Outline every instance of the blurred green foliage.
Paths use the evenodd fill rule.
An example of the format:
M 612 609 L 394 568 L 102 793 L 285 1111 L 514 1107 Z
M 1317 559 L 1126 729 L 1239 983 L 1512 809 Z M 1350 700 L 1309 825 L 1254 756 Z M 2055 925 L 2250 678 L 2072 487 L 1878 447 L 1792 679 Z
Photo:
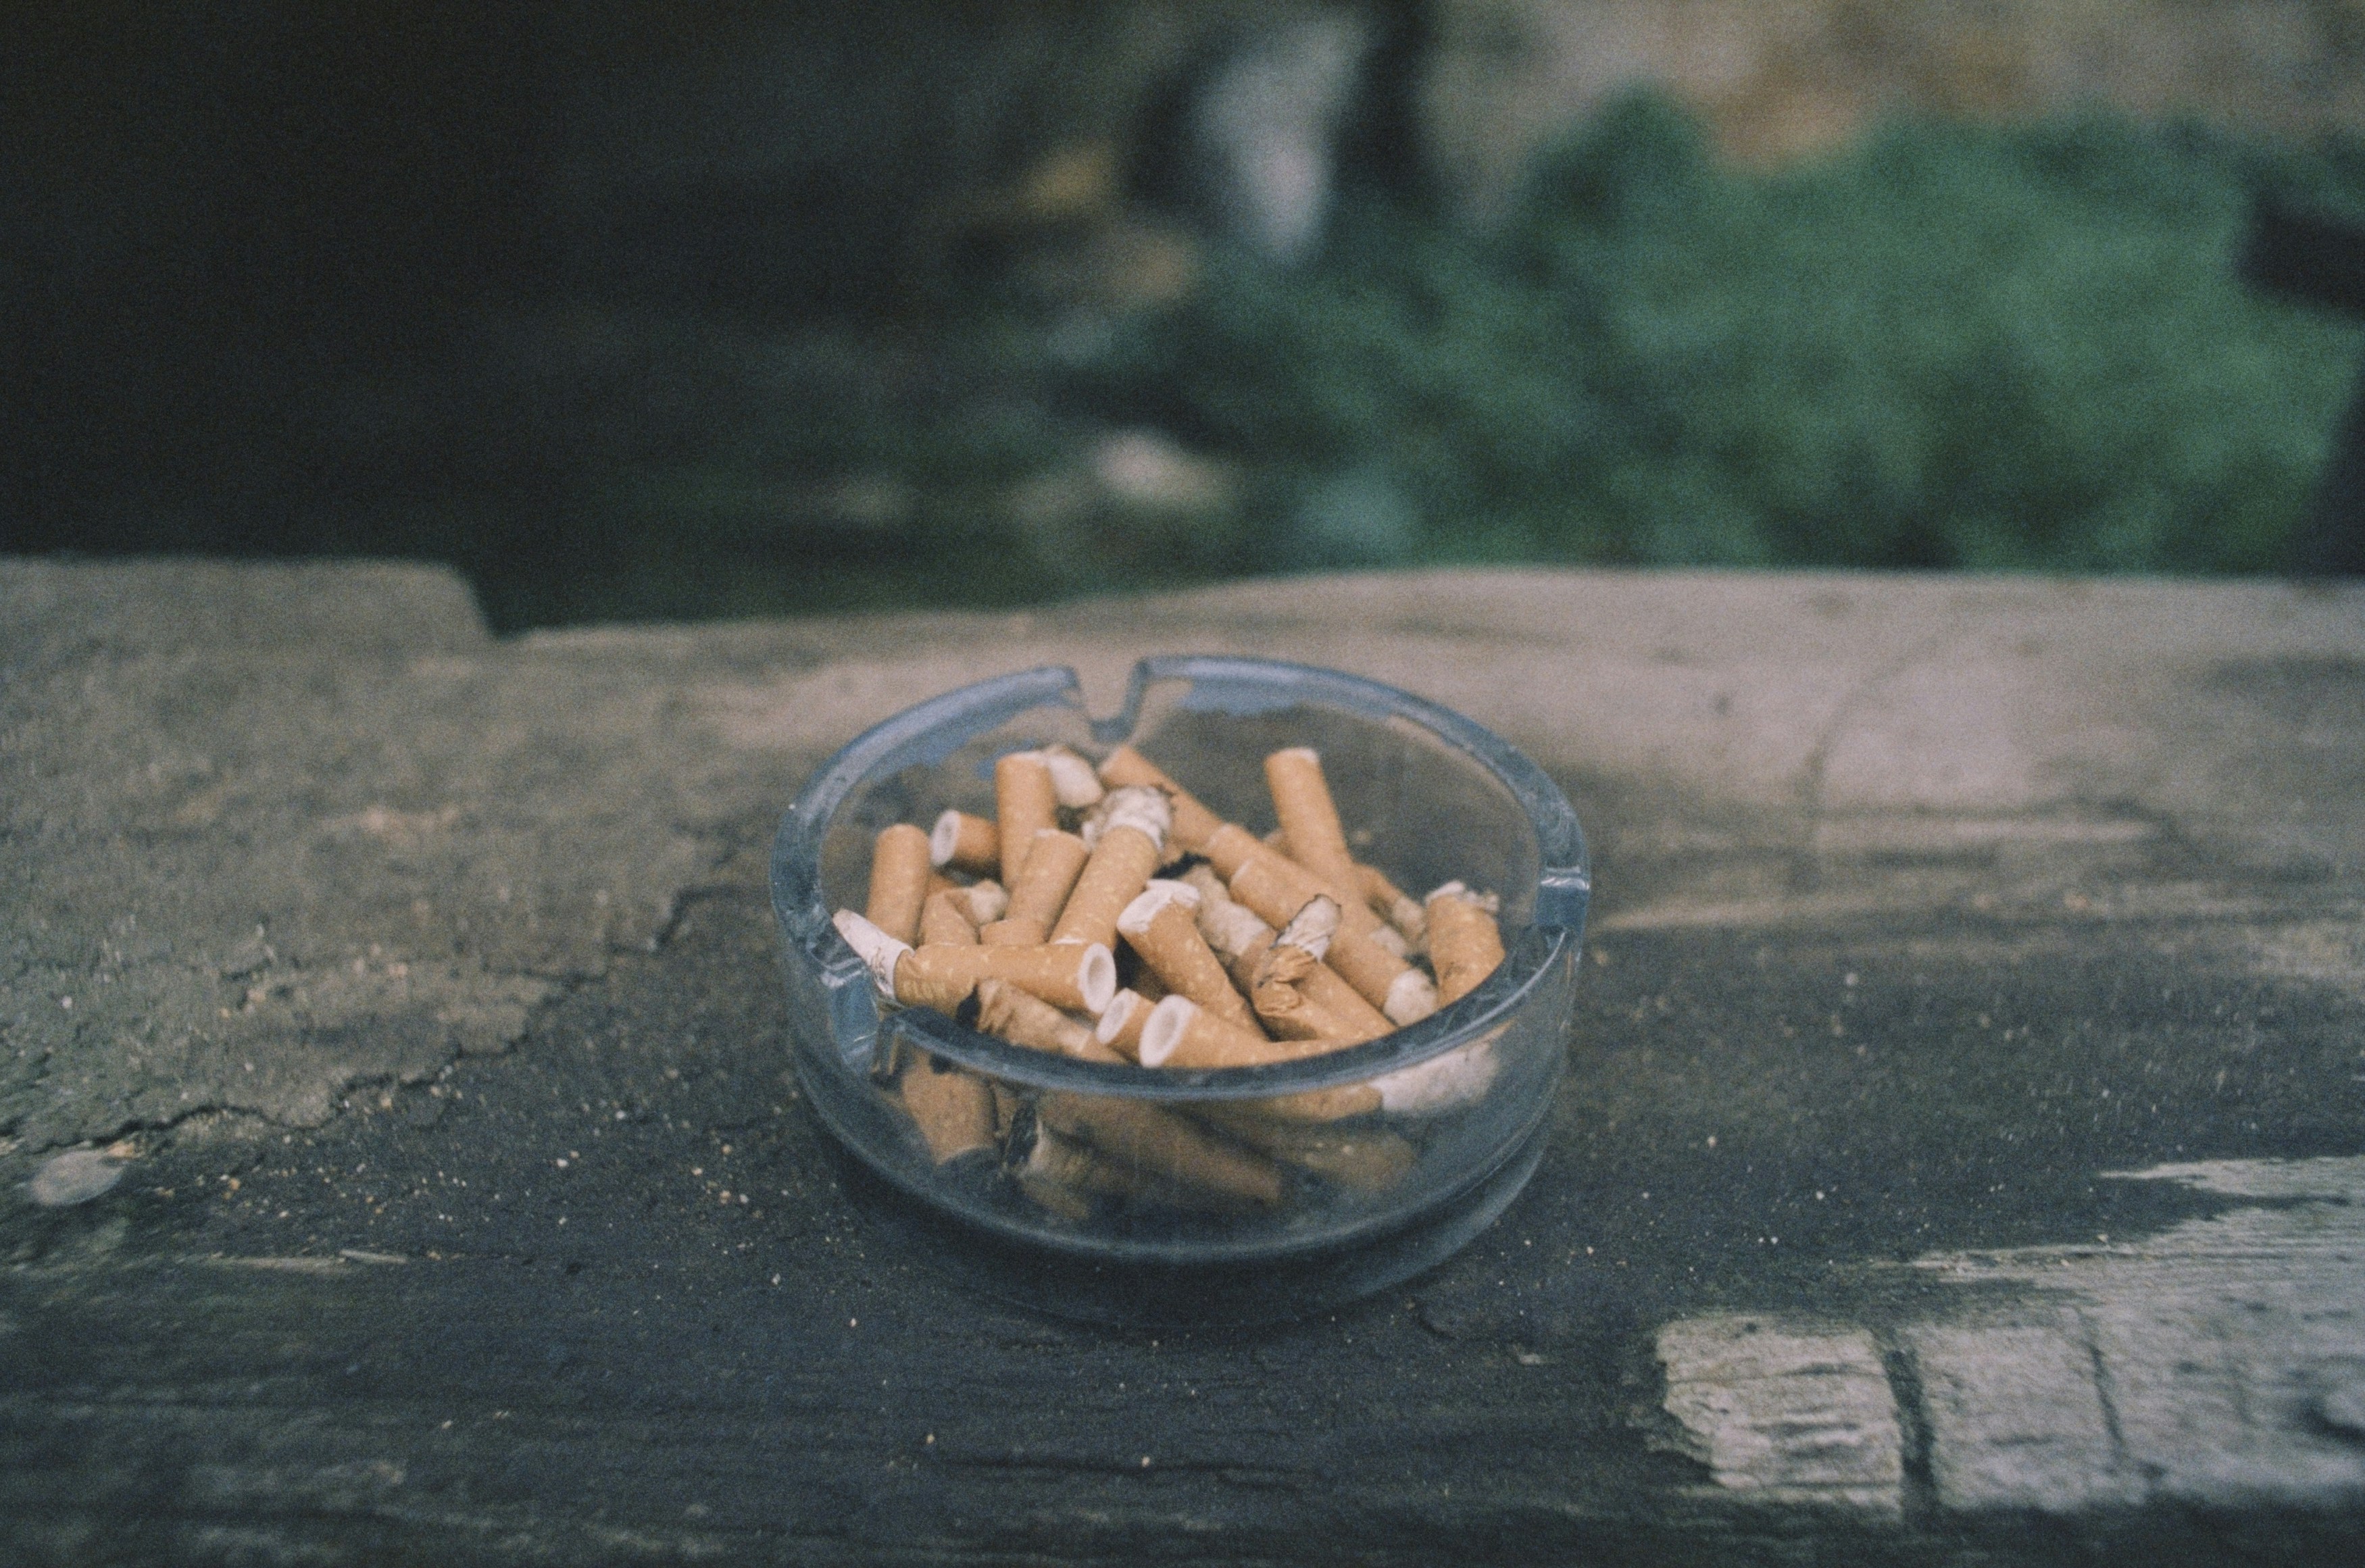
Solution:
M 1738 171 L 1713 159 L 1698 127 L 1660 96 L 1623 100 L 1537 169 L 1512 219 L 1483 239 L 1378 198 L 1348 206 L 1319 263 L 1294 274 L 1221 265 L 1192 301 L 1123 331 L 1082 376 L 1092 400 L 1243 461 L 1261 482 L 1227 543 L 1235 569 L 1377 561 L 1525 561 L 2205 572 L 2270 570 L 2303 510 L 2360 357 L 2358 326 L 2246 291 L 2235 268 L 2253 196 L 2277 189 L 2320 205 L 2365 207 L 2365 151 L 2278 151 L 2191 128 L 2148 129 L 2114 117 L 2007 127 L 1902 122 L 1828 160 L 1772 174 Z M 1386 516 L 1364 539 L 1318 511 L 1344 478 Z

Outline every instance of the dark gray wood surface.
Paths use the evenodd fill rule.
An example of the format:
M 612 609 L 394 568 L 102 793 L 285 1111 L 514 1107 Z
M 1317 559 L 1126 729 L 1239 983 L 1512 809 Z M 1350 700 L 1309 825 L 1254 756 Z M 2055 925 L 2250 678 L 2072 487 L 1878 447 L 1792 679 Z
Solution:
M 452 580 L 418 570 L 1 565 L 0 942 L 0 1560 L 38 1563 L 443 1561 L 2336 1561 L 2365 1553 L 2365 594 L 2284 588 L 1902 578 L 1477 573 L 1272 584 L 1047 612 L 486 637 Z M 774 815 L 813 764 L 873 718 L 971 678 L 1071 662 L 1104 707 L 1137 654 L 1207 648 L 1313 659 L 1407 685 L 1494 724 L 1566 783 L 1595 837 L 1599 901 L 1550 1150 L 1531 1189 L 1465 1253 L 1394 1293 L 1310 1322 L 1232 1333 L 1081 1328 L 965 1294 L 880 1223 L 881 1194 L 834 1153 L 792 1088 L 762 865 Z

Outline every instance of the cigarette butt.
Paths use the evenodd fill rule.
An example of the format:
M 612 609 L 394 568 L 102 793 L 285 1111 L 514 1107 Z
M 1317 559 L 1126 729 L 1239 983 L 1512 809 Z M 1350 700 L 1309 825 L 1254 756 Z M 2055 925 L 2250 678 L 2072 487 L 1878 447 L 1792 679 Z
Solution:
M 1382 1109 L 1382 1094 L 1368 1081 L 1261 1099 L 1228 1103 L 1240 1116 L 1257 1116 L 1300 1124 L 1331 1123 L 1373 1113 Z
M 899 823 L 882 830 L 874 841 L 865 916 L 883 932 L 907 944 L 915 940 L 931 870 L 929 835 L 911 824 Z
M 930 853 L 933 865 L 975 874 L 999 871 L 1000 836 L 995 822 L 956 810 L 947 810 L 938 816 L 930 834 Z
M 1328 962 L 1317 963 L 1294 983 L 1308 1001 L 1348 1024 L 1353 1038 L 1374 1038 L 1395 1026 L 1394 1021 L 1354 989 Z
M 1366 1000 L 1377 1007 L 1394 1025 L 1402 1026 L 1416 1023 L 1437 1011 L 1436 988 L 1428 976 L 1366 936 L 1351 936 L 1342 932 L 1333 942 L 1325 961 Z
M 1364 1193 L 1381 1192 L 1397 1183 L 1417 1161 L 1417 1151 L 1404 1137 L 1382 1127 L 1345 1127 L 1280 1120 L 1253 1113 L 1243 1114 L 1227 1103 L 1214 1103 L 1198 1108 L 1194 1114 L 1218 1129 L 1270 1157 L 1307 1169 L 1349 1190 Z
M 1102 1153 L 1156 1178 L 1162 1178 L 1212 1195 L 1270 1205 L 1280 1201 L 1283 1187 L 1279 1172 L 1268 1159 L 1224 1143 L 1176 1114 L 1136 1101 L 1051 1092 L 1038 1101 L 1037 1120 L 1056 1133 L 1082 1141 Z
M 979 928 L 981 943 L 987 946 L 1033 946 L 1044 945 L 1048 934 L 1039 922 L 1004 920 L 989 923 Z
M 1040 931 L 1032 940 L 1042 943 L 1068 901 L 1091 853 L 1078 835 L 1056 829 L 1038 830 L 1028 848 L 1026 860 L 1011 888 L 1005 919 Z
M 1390 1029 L 1384 1017 L 1375 1028 L 1312 999 L 1298 984 L 1271 982 L 1258 986 L 1253 994 L 1254 1011 L 1264 1028 L 1275 1040 L 1324 1043 L 1328 1048 L 1339 1048 L 1377 1037 Z
M 1126 989 L 1116 991 L 1109 1005 L 1101 1014 L 1094 1031 L 1095 1040 L 1129 1060 L 1138 1060 L 1140 1036 L 1155 1003 L 1136 990 Z
M 1057 803 L 1064 809 L 1083 810 L 1098 804 L 1106 791 L 1092 763 L 1064 745 L 1054 744 L 1042 748 L 1039 754 L 1051 774 Z
M 1243 1029 L 1261 1034 L 1256 1016 L 1198 929 L 1193 909 L 1176 892 L 1191 893 L 1194 904 L 1197 894 L 1185 884 L 1152 882 L 1121 913 L 1116 930 L 1173 993 L 1189 999 L 1210 1013 Z
M 1172 804 L 1171 836 L 1175 848 L 1194 853 L 1205 853 L 1204 845 L 1225 822 L 1130 745 L 1120 745 L 1101 762 L 1098 772 L 1104 782 L 1112 786 L 1153 787 L 1164 790 Z
M 1345 935 L 1366 936 L 1381 923 L 1361 898 L 1335 889 L 1306 867 L 1270 850 L 1244 831 L 1227 823 L 1211 840 L 1208 859 L 1227 884 L 1229 896 L 1277 928 L 1284 925 L 1317 897 L 1329 897 L 1339 904 L 1339 931 Z
M 1306 747 L 1290 747 L 1271 752 L 1264 760 L 1265 774 L 1290 857 L 1315 873 L 1344 898 L 1361 898 L 1355 866 L 1317 752 Z
M 1505 951 L 1496 918 L 1476 899 L 1458 890 L 1459 884 L 1450 884 L 1431 894 L 1427 906 L 1429 954 L 1437 974 L 1438 1004 L 1450 1003 L 1473 991 L 1502 963 Z
M 1433 1115 L 1479 1101 L 1492 1085 L 1501 1068 L 1493 1043 L 1500 1030 L 1420 1063 L 1371 1080 L 1366 1086 L 1378 1095 L 1381 1108 L 1392 1114 L 1417 1116 Z
M 1380 870 L 1369 865 L 1357 865 L 1358 890 L 1366 902 L 1403 937 L 1410 949 L 1418 949 L 1425 938 L 1427 919 L 1423 904 L 1408 896 Z
M 1323 1053 L 1336 1045 L 1319 1040 L 1272 1040 L 1255 1028 L 1245 1028 L 1214 1014 L 1179 994 L 1157 1003 L 1145 1024 L 1137 1056 L 1145 1068 L 1216 1069 L 1264 1065 Z
M 936 1164 L 941 1165 L 971 1150 L 992 1147 L 994 1137 L 995 1110 L 992 1093 L 982 1078 L 924 1057 L 905 1069 L 898 1083 L 898 1095 L 919 1131 Z
M 1085 864 L 1049 936 L 1051 943 L 1093 942 L 1107 945 L 1116 941 L 1116 921 L 1127 904 L 1142 891 L 1160 861 L 1160 841 L 1135 826 L 1115 824 L 1103 834 Z
M 1014 889 L 1036 832 L 1056 828 L 1058 802 L 1050 769 L 1039 754 L 1031 751 L 1009 753 L 996 760 L 993 772 L 997 816 L 999 874 L 1004 884 Z
M 970 913 L 970 901 L 964 896 L 967 890 L 950 889 L 932 894 L 923 906 L 918 925 L 918 944 L 926 946 L 977 945 L 979 929 Z
M 1072 1018 L 1009 981 L 991 977 L 977 986 L 979 1028 L 1023 1047 L 1086 1060 L 1120 1063 L 1127 1058 L 1096 1038 L 1093 1028 Z
M 1130 1195 L 1139 1188 L 1139 1179 L 1100 1157 L 1085 1146 L 1042 1126 L 1038 1119 L 1026 1158 L 1012 1171 L 1022 1192 L 1044 1207 L 1070 1220 L 1081 1221 L 1089 1215 L 1095 1197 Z
M 841 909 L 833 915 L 833 924 L 869 971 L 880 997 L 889 1001 L 898 1000 L 896 976 L 902 959 L 913 950 L 911 946 L 889 935 L 859 913 Z
M 1114 958 L 1105 945 L 1091 944 L 1051 946 L 942 946 L 910 948 L 902 953 L 892 971 L 895 999 L 908 1005 L 925 1005 L 951 1014 L 986 979 L 1002 979 L 1057 1007 L 1098 1014 L 1116 990 Z
M 923 898 L 935 896 L 938 892 L 956 890 L 961 886 L 941 871 L 932 868 L 926 878 Z
M 1434 1010 L 1433 988 L 1403 959 L 1369 939 L 1379 920 L 1360 899 L 1339 904 L 1339 926 L 1325 956 L 1326 961 L 1366 1000 L 1398 1025 L 1413 1023 Z M 1313 872 L 1259 846 L 1240 859 L 1228 882 L 1233 898 L 1275 926 L 1284 926 L 1317 898 L 1332 896 Z
M 1237 1208 L 1244 1198 L 1265 1201 L 1252 1193 L 1232 1192 L 1194 1180 L 1158 1174 L 1110 1157 L 1037 1121 L 1032 1147 L 1014 1172 L 1021 1189 L 1048 1207 L 1074 1218 L 1085 1217 L 1094 1199 L 1146 1200 L 1190 1209 Z

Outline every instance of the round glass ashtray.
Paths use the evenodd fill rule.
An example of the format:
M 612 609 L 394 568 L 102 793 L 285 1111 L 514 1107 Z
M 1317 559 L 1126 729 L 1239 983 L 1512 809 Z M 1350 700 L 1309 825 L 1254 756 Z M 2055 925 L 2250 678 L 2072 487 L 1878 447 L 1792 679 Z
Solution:
M 1478 724 L 1409 693 L 1339 672 L 1253 658 L 1181 655 L 1142 660 L 1115 716 L 1093 720 L 1073 671 L 1048 667 L 992 679 L 921 702 L 865 733 L 820 768 L 781 820 L 770 869 L 800 1078 L 814 1111 L 877 1184 L 865 1213 L 945 1271 L 986 1293 L 1071 1318 L 1137 1323 L 1249 1323 L 1295 1317 L 1385 1288 L 1441 1260 L 1492 1222 L 1536 1169 L 1561 1072 L 1590 879 L 1582 832 L 1564 795 L 1533 762 Z M 1165 989 L 1134 952 L 1139 935 L 1091 948 L 1077 975 L 1014 1000 L 1075 1051 L 1008 1025 L 1012 999 L 981 983 L 956 1006 L 900 1005 L 887 975 L 916 973 L 842 912 L 864 910 L 893 834 L 927 830 L 940 867 L 958 832 L 995 817 L 998 764 L 1055 753 L 1115 777 L 1118 758 L 1147 759 L 1162 792 L 1229 824 L 1230 857 L 1167 834 L 1133 920 L 1162 887 L 1207 920 L 1188 887 L 1243 890 L 1242 854 L 1270 868 L 1281 855 L 1272 758 L 1287 752 L 1317 758 L 1353 869 L 1383 887 L 1485 900 L 1500 949 L 1475 982 L 1450 983 L 1444 960 L 1377 930 L 1400 958 L 1384 1027 L 1241 1066 L 1194 1058 L 1197 1008 L 1172 998 L 1154 1003 L 1122 1058 L 1084 1040 L 1113 1037 L 1112 984 L 1139 1000 Z M 1446 1000 L 1401 1009 L 1407 985 Z M 1095 825 L 1069 810 L 1059 819 L 1090 839 Z M 1345 927 L 1323 968 L 1345 968 Z M 1298 941 L 1294 922 L 1264 941 Z

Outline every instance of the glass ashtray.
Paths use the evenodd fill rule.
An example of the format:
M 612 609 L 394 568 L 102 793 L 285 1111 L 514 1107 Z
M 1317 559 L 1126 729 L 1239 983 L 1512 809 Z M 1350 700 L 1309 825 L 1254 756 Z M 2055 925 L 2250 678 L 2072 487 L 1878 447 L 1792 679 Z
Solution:
M 1092 720 L 1072 670 L 1046 667 L 982 682 L 921 702 L 865 733 L 822 767 L 781 819 L 770 886 L 782 933 L 796 1070 L 815 1113 L 878 1182 L 865 1214 L 954 1276 L 990 1294 L 1072 1318 L 1138 1323 L 1249 1323 L 1294 1317 L 1387 1287 L 1441 1260 L 1490 1224 L 1535 1170 L 1564 1061 L 1573 989 L 1590 886 L 1584 836 L 1564 794 L 1524 755 L 1465 717 L 1398 689 L 1330 670 L 1233 656 L 1160 656 L 1138 663 L 1115 716 Z M 991 816 L 998 757 L 1059 745 L 1095 761 L 1128 744 L 1216 814 L 1261 836 L 1276 825 L 1262 764 L 1283 747 L 1317 751 L 1356 858 L 1416 891 L 1455 881 L 1496 894 L 1504 958 L 1486 979 L 1426 1017 L 1360 1044 L 1264 1065 L 1192 1070 L 1078 1058 L 1009 1043 L 939 1011 L 883 1001 L 873 974 L 832 922 L 835 911 L 863 908 L 876 835 L 899 822 L 925 828 L 947 810 Z M 992 1095 L 992 1136 L 950 1156 L 921 1129 L 893 1075 L 915 1072 L 982 1081 Z

